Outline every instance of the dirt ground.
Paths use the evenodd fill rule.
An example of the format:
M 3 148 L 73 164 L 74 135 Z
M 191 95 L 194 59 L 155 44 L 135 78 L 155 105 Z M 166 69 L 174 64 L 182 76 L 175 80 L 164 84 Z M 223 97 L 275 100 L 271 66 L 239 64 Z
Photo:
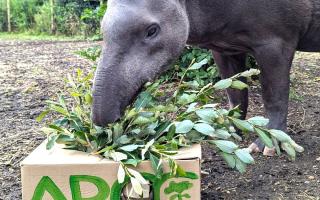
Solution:
M 291 134 L 297 142 L 305 147 L 305 152 L 299 155 L 296 162 L 290 162 L 283 156 L 271 158 L 255 155 L 256 164 L 249 167 L 247 172 L 241 175 L 237 172 L 228 169 L 224 162 L 214 152 L 204 145 L 203 152 L 202 199 L 303 199 L 320 200 L 320 54 L 298 53 L 293 66 L 292 79 L 292 85 L 289 120 L 289 127 Z M 57 42 L 31 41 L 25 42 L 0 40 L 0 200 L 16 200 L 21 199 L 20 170 L 19 163 L 25 157 L 45 138 L 38 130 L 41 125 L 34 120 L 45 106 L 45 100 L 49 99 L 63 87 L 63 77 L 78 67 L 85 68 L 92 64 L 74 54 L 75 51 L 98 44 L 91 42 Z M 250 115 L 263 114 L 260 92 L 258 87 L 252 87 L 250 98 Z

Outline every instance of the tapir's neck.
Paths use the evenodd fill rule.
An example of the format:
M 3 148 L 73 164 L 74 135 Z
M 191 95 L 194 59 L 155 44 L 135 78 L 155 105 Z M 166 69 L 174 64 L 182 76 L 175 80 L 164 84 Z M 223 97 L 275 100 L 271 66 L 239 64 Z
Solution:
M 211 40 L 214 36 L 222 32 L 222 31 L 234 16 L 238 12 L 235 8 L 239 2 L 239 0 L 185 0 L 186 5 L 185 6 L 189 20 L 190 26 L 190 30 L 189 35 L 188 44 L 199 45 L 205 44 Z

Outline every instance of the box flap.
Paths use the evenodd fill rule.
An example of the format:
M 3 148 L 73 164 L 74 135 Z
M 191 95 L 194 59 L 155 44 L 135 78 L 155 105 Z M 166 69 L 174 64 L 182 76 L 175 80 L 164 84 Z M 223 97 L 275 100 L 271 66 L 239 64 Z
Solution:
M 21 162 L 21 166 L 28 165 L 52 165 L 85 164 L 99 164 L 114 163 L 114 161 L 103 158 L 97 155 L 91 155 L 87 153 L 78 151 L 70 150 L 63 149 L 64 145 L 56 145 L 50 150 L 46 150 L 46 140 L 41 145 L 34 150 L 30 155 Z M 173 156 L 174 159 L 185 160 L 197 158 L 201 159 L 201 145 L 196 144 L 189 148 L 182 148 L 177 155 Z

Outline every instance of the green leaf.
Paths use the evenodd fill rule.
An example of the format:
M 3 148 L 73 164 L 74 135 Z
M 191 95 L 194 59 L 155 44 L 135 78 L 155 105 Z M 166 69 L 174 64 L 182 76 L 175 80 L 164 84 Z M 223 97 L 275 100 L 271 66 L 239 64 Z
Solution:
M 196 100 L 197 96 L 196 94 L 187 94 L 185 93 L 181 96 L 180 96 L 177 102 L 179 105 L 184 105 L 194 102 Z
M 128 172 L 138 180 L 140 184 L 145 185 L 149 184 L 149 183 L 138 171 L 128 168 L 127 167 Z
M 281 149 L 280 149 L 278 140 L 274 137 L 272 137 L 273 145 L 274 145 L 278 156 L 282 155 L 281 154 Z
M 144 108 L 150 103 L 153 98 L 151 94 L 149 92 L 145 91 L 146 92 L 142 92 L 138 97 L 138 98 L 134 104 L 134 106 L 136 110 L 136 111 L 140 111 L 143 107 Z
M 110 156 L 115 162 L 119 162 L 123 160 L 126 160 L 128 158 L 126 154 L 119 152 L 112 151 L 111 153 L 110 151 Z
M 174 124 L 171 126 L 170 127 L 166 137 L 168 141 L 172 140 L 172 139 L 176 133 L 176 127 Z
M 218 115 L 213 109 L 207 108 L 205 109 L 197 110 L 196 113 L 196 115 L 202 119 L 203 120 L 208 122 L 212 122 L 214 119 L 218 117 Z
M 125 161 L 121 161 L 124 163 L 122 164 L 129 165 L 133 165 L 131 166 L 137 167 L 140 162 L 140 160 L 134 159 L 128 159 Z
M 229 88 L 232 84 L 232 82 L 233 82 L 231 78 L 227 79 L 224 79 L 217 82 L 213 87 L 218 90 L 221 90 Z
M 196 109 L 196 105 L 199 103 L 192 103 L 192 105 L 191 103 L 186 111 L 186 113 L 190 113 L 195 111 Z
M 132 124 L 135 125 L 142 125 L 150 123 L 151 123 L 155 120 L 152 118 L 148 118 L 141 116 L 138 117 L 138 118 L 134 120 Z
M 120 147 L 120 149 L 127 152 L 131 152 L 136 150 L 140 147 L 143 147 L 143 145 L 138 145 L 130 144 L 132 145 L 128 145 Z
M 205 135 L 209 136 L 214 137 L 214 135 L 215 129 L 211 126 L 205 123 L 198 123 L 200 124 L 195 124 L 193 128 L 197 131 Z
M 64 132 L 64 130 L 58 126 L 57 126 L 53 124 L 49 125 L 49 128 L 57 130 L 59 132 Z
M 272 148 L 273 148 L 273 144 L 272 139 L 265 133 L 266 132 L 258 128 L 253 129 L 255 130 L 255 131 L 258 135 L 261 140 L 267 147 Z
M 302 153 L 304 150 L 304 148 L 296 143 L 296 142 L 292 140 L 289 142 L 290 144 L 297 152 Z
M 288 143 L 284 142 L 281 144 L 282 149 L 288 154 L 290 160 L 294 161 L 296 158 L 296 153 L 295 149 Z
M 248 151 L 248 149 L 237 149 L 235 152 L 236 156 L 243 162 L 247 164 L 251 164 L 254 163 L 254 159 L 253 158 Z
M 36 119 L 37 122 L 41 122 L 44 118 L 50 111 L 51 110 L 46 110 L 42 112 Z
M 93 101 L 93 99 L 90 93 L 87 93 L 84 97 L 85 100 L 87 104 L 91 105 Z
M 208 59 L 205 59 L 201 61 L 193 64 L 189 69 L 190 70 L 195 70 L 200 69 L 200 68 L 208 63 Z
M 272 130 L 268 130 L 269 133 L 279 141 L 282 142 L 286 142 L 290 143 L 290 141 L 292 141 L 291 137 L 284 132 L 280 130 L 270 129 Z
M 138 112 L 134 109 L 132 109 L 128 111 L 127 112 L 125 116 L 125 120 L 124 121 L 132 119 L 132 118 L 138 114 Z
M 130 143 L 132 139 L 130 138 L 126 135 L 123 135 L 117 139 L 116 142 L 117 143 L 124 144 L 122 145 Z
M 247 121 L 256 126 L 267 126 L 269 122 L 269 119 L 259 116 L 255 116 L 257 117 L 253 117 L 247 120 Z
M 69 145 L 74 143 L 75 141 L 75 139 L 70 137 L 69 135 L 59 134 L 59 136 L 56 140 L 56 143 L 59 144 L 64 144 Z
M 124 130 L 123 129 L 122 125 L 120 123 L 116 123 L 113 127 L 113 139 L 116 140 L 122 135 Z
M 55 144 L 57 139 L 59 136 L 60 135 L 50 135 L 48 138 L 48 140 L 46 145 L 46 149 L 48 150 L 52 149 Z
M 237 140 L 238 141 L 242 141 L 242 137 L 237 134 L 238 133 L 232 132 L 231 134 L 233 138 Z
M 162 123 L 160 123 L 160 125 L 154 130 L 156 130 L 156 134 L 159 135 L 163 132 L 167 131 L 166 130 L 169 126 L 170 124 L 171 126 L 171 122 L 170 121 L 166 121 Z
M 62 114 L 64 116 L 69 116 L 69 114 L 67 110 L 59 106 L 53 105 L 51 103 L 50 108 L 51 109 L 56 112 Z
M 241 161 L 240 159 L 236 158 L 236 169 L 241 173 L 242 173 L 246 172 L 246 164 Z
M 118 182 L 121 184 L 124 182 L 126 175 L 125 171 L 122 165 L 120 163 L 117 175 Z
M 59 98 L 59 102 L 61 106 L 65 109 L 67 109 L 67 107 L 65 101 L 65 97 L 62 95 L 60 95 Z
M 236 80 L 234 81 L 232 81 L 232 83 L 231 88 L 236 89 L 242 90 L 248 88 L 248 85 L 242 82 L 243 81 Z
M 150 118 L 154 116 L 156 114 L 154 112 L 150 112 L 142 111 L 144 112 L 139 112 L 139 116 L 145 117 L 146 118 Z
M 230 168 L 234 169 L 236 166 L 236 161 L 233 155 L 227 153 L 221 152 L 221 154 L 223 158 L 227 163 Z
M 153 139 L 148 142 L 147 143 L 143 149 L 142 148 L 141 154 L 142 160 L 145 160 L 145 154 L 154 143 L 156 141 Z
M 135 178 L 134 177 L 130 177 L 130 179 L 134 192 L 141 196 L 143 193 L 143 189 L 140 182 Z
M 154 155 L 151 152 L 149 155 L 151 163 L 151 165 L 153 169 L 153 170 L 156 174 L 159 179 L 163 173 L 163 171 L 162 164 L 161 164 L 159 159 Z
M 220 150 L 226 153 L 229 153 L 230 154 L 234 152 L 238 147 L 239 146 L 234 143 L 230 141 L 222 140 L 214 140 L 209 142 L 212 144 L 215 144 Z
M 195 89 L 195 90 L 199 88 L 200 85 L 199 85 L 198 81 L 194 80 L 192 81 L 186 82 L 182 85 L 187 87 L 193 89 Z
M 227 139 L 231 137 L 231 134 L 227 131 L 223 129 L 219 129 L 215 131 L 215 135 L 219 138 L 223 139 Z
M 248 122 L 247 121 L 234 118 L 230 118 L 235 126 L 241 130 L 245 132 L 252 132 L 254 131 L 254 127 Z
M 187 139 L 188 139 L 193 142 L 199 143 L 203 141 L 205 139 L 205 135 L 202 134 L 196 131 L 191 131 L 186 135 Z
M 181 122 L 177 122 L 176 125 L 176 133 L 184 134 L 190 132 L 194 126 L 194 123 L 190 120 L 185 120 Z

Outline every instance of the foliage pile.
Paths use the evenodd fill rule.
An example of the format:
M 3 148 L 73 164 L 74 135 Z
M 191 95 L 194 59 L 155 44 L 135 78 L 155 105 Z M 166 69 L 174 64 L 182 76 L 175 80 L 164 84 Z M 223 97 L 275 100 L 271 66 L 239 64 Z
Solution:
M 300 152 L 304 149 L 298 145 L 284 132 L 277 130 L 270 130 L 266 128 L 269 120 L 263 117 L 254 117 L 247 120 L 239 120 L 240 112 L 238 108 L 227 110 L 219 107 L 219 104 L 212 104 L 212 98 L 217 90 L 221 90 L 229 88 L 244 89 L 248 87 L 245 83 L 239 81 L 240 76 L 246 78 L 258 74 L 260 70 L 252 69 L 236 75 L 228 79 L 218 81 L 214 85 L 205 75 L 204 79 L 198 74 L 210 62 L 210 58 L 203 56 L 201 60 L 187 58 L 191 60 L 188 66 L 176 71 L 172 74 L 179 74 L 176 80 L 168 81 L 169 76 L 165 75 L 153 83 L 147 83 L 143 92 L 139 95 L 134 104 L 128 107 L 123 117 L 117 122 L 104 127 L 95 126 L 91 120 L 91 109 L 92 99 L 91 90 L 94 68 L 87 74 L 78 69 L 76 73 L 67 77 L 66 91 L 59 95 L 57 101 L 48 101 L 48 108 L 36 120 L 41 121 L 48 113 L 53 112 L 59 118 L 41 129 L 48 137 L 47 149 L 52 148 L 55 143 L 64 144 L 67 149 L 78 150 L 98 155 L 120 162 L 118 174 L 118 180 L 121 184 L 126 178 L 130 178 L 134 190 L 138 195 L 142 193 L 142 185 L 148 182 L 134 169 L 142 160 L 150 160 L 156 175 L 160 177 L 163 172 L 163 162 L 168 161 L 172 176 L 182 175 L 186 172 L 171 158 L 180 148 L 189 146 L 193 144 L 206 142 L 219 152 L 231 168 L 244 172 L 248 164 L 252 164 L 254 160 L 246 148 L 240 148 L 238 144 L 242 139 L 236 132 L 236 128 L 241 129 L 245 134 L 256 133 L 268 147 L 275 147 L 280 154 L 279 142 L 291 159 L 295 160 L 296 152 Z M 91 55 L 89 49 L 85 55 L 95 61 L 96 57 Z M 199 77 L 199 80 L 185 80 L 189 77 Z M 168 87 L 160 87 L 165 82 Z M 175 87 L 174 93 L 171 88 Z

